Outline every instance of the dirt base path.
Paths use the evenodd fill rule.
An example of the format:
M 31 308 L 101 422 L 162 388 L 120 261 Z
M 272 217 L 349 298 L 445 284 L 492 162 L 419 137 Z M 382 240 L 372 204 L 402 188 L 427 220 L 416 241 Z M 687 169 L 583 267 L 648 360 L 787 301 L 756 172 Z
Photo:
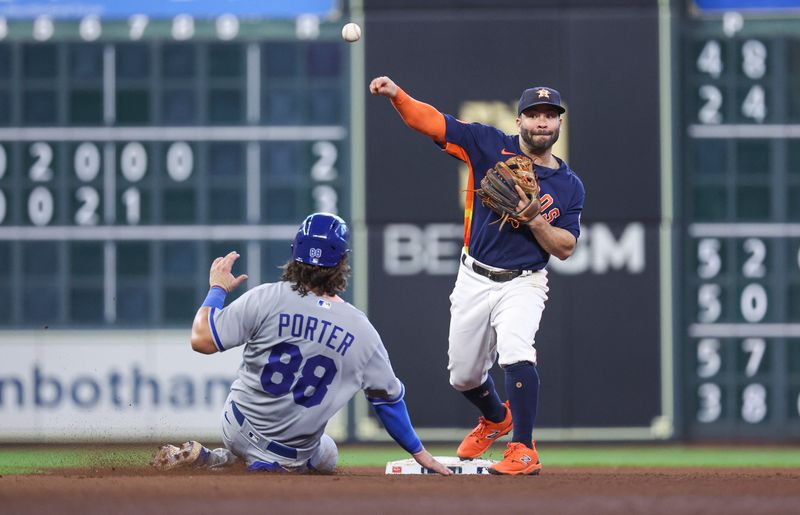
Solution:
M 548 467 L 537 477 L 473 476 L 384 476 L 382 469 L 350 469 L 331 476 L 304 476 L 249 473 L 239 467 L 222 472 L 188 471 L 161 473 L 149 470 L 93 469 L 57 471 L 42 475 L 19 475 L 0 477 L 0 513 L 17 514 L 43 513 L 50 514 L 157 514 L 185 515 L 236 513 L 389 515 L 497 513 L 580 514 L 723 515 L 800 514 L 800 469 L 604 469 Z

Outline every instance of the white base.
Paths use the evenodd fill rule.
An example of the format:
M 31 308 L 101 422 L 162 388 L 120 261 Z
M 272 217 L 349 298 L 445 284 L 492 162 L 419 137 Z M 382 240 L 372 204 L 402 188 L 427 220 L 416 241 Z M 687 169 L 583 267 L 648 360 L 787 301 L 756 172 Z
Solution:
M 489 474 L 488 468 L 497 462 L 496 461 L 483 459 L 467 460 L 462 460 L 456 457 L 435 457 L 435 459 L 450 469 L 455 474 L 466 474 L 470 475 L 481 474 Z M 436 472 L 421 466 L 413 459 L 407 459 L 403 460 L 393 461 L 387 463 L 385 473 L 389 475 L 428 474 L 436 474 Z

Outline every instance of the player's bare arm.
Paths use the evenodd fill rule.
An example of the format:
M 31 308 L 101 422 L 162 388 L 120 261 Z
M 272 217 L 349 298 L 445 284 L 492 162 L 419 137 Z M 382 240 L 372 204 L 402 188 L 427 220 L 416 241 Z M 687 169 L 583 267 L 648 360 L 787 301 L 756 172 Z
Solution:
M 224 300 L 224 295 L 231 292 L 249 277 L 245 274 L 237 276 L 232 275 L 232 267 L 240 256 L 235 250 L 224 257 L 217 257 L 212 263 L 209 274 L 209 285 L 211 289 L 210 296 L 215 288 L 221 289 L 224 293 L 220 292 Z M 204 302 L 195 315 L 192 327 L 191 339 L 192 349 L 199 353 L 210 354 L 217 352 L 217 348 L 214 343 L 208 318 L 211 307 L 208 302 Z
M 566 259 L 572 255 L 576 244 L 576 239 L 574 235 L 568 231 L 551 225 L 541 216 L 537 216 L 527 223 L 527 225 L 542 248 L 550 254 L 562 260 Z
M 191 336 L 191 346 L 194 351 L 205 354 L 212 354 L 218 351 L 215 345 L 214 345 L 208 321 L 208 316 L 210 309 L 207 305 L 199 308 L 193 320 Z

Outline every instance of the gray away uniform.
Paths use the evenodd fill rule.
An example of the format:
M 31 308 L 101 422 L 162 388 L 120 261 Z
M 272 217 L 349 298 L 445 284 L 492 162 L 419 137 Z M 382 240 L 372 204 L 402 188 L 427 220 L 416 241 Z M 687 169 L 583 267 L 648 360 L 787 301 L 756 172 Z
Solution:
M 250 290 L 224 309 L 210 309 L 209 321 L 214 341 L 220 351 L 245 344 L 243 359 L 222 413 L 223 439 L 227 447 L 251 466 L 256 462 L 276 463 L 286 468 L 295 469 L 306 467 L 321 469 L 333 468 L 326 458 L 321 456 L 320 443 L 336 446 L 323 432 L 329 419 L 349 401 L 358 390 L 365 390 L 371 400 L 392 403 L 402 399 L 404 391 L 402 383 L 396 378 L 381 338 L 365 315 L 350 304 L 329 301 L 310 293 L 304 297 L 292 290 L 290 282 L 266 283 Z

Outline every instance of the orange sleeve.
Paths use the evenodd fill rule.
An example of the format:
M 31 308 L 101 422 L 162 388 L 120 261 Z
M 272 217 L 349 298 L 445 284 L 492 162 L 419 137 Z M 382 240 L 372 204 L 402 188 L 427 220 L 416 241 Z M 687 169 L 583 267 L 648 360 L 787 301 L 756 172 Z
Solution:
M 412 128 L 431 138 L 437 143 L 441 145 L 445 144 L 446 126 L 444 115 L 431 105 L 419 101 L 409 96 L 405 91 L 398 87 L 397 95 L 391 101 L 393 105 L 407 125 Z

